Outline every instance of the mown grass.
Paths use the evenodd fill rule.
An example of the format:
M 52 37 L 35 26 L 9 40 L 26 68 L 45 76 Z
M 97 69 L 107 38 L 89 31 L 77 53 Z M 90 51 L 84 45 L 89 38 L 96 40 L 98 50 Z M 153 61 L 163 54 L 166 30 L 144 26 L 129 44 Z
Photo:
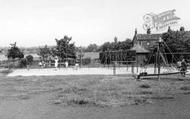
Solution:
M 154 103 L 156 100 L 171 99 L 175 98 L 175 94 L 182 93 L 186 92 L 190 90 L 190 82 L 187 80 L 182 81 L 174 80 L 163 80 L 159 81 L 155 80 L 149 80 L 137 81 L 131 77 L 121 76 L 97 76 L 91 75 L 93 76 L 47 76 L 49 77 L 43 76 L 39 77 L 35 76 L 27 77 L 1 77 L 0 82 L 0 91 L 1 95 L 0 97 L 16 99 L 27 100 L 31 98 L 35 95 L 39 95 L 50 94 L 54 96 L 49 99 L 52 104 L 60 105 L 75 106 L 96 106 L 105 107 L 133 105 L 141 104 Z

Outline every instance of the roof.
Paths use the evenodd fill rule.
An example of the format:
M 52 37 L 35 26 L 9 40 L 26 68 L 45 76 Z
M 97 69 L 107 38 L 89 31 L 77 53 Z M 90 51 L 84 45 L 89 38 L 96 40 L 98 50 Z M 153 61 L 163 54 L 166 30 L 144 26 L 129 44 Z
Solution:
M 137 40 L 158 40 L 161 36 L 163 34 L 137 34 L 136 36 Z
M 149 50 L 145 49 L 145 48 L 138 44 L 136 44 L 129 50 L 135 50 L 137 54 L 138 53 L 149 53 Z

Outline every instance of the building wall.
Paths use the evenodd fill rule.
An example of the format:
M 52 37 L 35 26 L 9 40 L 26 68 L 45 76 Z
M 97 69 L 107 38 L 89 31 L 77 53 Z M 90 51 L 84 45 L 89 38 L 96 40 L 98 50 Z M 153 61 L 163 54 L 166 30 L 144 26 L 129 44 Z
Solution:
M 136 57 L 136 62 L 138 66 L 142 66 L 145 65 L 145 62 L 147 59 L 146 55 L 148 54 L 137 54 Z

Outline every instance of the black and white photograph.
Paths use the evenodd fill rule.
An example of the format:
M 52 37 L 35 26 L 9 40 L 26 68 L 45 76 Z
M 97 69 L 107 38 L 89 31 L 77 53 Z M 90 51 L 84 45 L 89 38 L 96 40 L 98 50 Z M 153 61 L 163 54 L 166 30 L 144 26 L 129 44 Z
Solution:
M 189 14 L 190 8 L 190 0 L 0 0 L 0 119 L 190 119 L 190 18 Z

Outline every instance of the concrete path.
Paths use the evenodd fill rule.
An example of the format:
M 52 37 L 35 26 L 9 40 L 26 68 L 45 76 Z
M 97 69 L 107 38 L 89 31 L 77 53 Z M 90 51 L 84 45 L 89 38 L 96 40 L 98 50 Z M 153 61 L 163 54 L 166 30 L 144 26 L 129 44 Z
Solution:
M 37 69 L 29 69 L 31 70 L 25 69 L 16 69 L 11 73 L 7 75 L 10 76 L 45 76 L 62 75 L 113 75 L 114 72 L 113 67 L 108 68 L 108 67 L 104 68 L 77 68 L 79 69 L 73 68 L 63 68 L 57 69 L 53 68 Z M 116 74 L 132 74 L 132 70 L 129 66 L 129 68 L 125 67 L 122 67 L 118 68 L 117 66 L 116 70 Z M 137 68 L 135 67 L 133 71 L 134 71 L 134 74 L 138 74 L 145 71 L 149 73 L 149 74 L 154 73 L 154 68 L 146 68 L 148 69 L 141 68 Z M 171 70 L 166 69 L 162 69 L 161 72 L 176 72 L 176 70 L 170 69 Z

